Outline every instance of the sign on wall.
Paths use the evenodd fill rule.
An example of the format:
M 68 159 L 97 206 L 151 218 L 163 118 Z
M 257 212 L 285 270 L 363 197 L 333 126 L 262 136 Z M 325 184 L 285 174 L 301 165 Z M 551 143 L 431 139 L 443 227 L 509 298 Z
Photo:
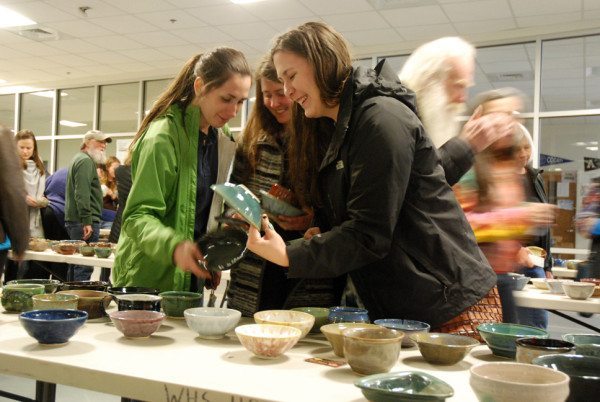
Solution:
M 540 154 L 540 161 L 539 165 L 542 166 L 554 165 L 559 164 L 565 163 L 572 162 L 572 160 L 567 159 L 556 156 L 553 156 L 544 154 Z

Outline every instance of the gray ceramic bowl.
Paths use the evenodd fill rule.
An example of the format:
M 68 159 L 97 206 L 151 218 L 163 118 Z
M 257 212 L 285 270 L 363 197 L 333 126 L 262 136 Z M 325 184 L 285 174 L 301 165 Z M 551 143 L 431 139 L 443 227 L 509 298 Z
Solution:
M 405 336 L 402 341 L 402 347 L 410 347 L 416 344 L 411 338 L 412 334 L 422 333 L 426 333 L 430 331 L 430 325 L 424 322 L 414 320 L 392 319 L 379 319 L 374 321 L 374 324 L 380 325 L 387 328 L 401 331 L 405 333 Z
M 342 332 L 344 345 L 344 354 L 349 365 L 354 372 L 360 375 L 368 375 L 389 372 L 397 362 L 400 353 L 401 343 L 404 334 L 403 332 L 382 327 L 378 328 L 355 328 L 347 329 Z
M 410 336 L 416 342 L 423 357 L 426 361 L 432 364 L 445 365 L 453 365 L 463 360 L 465 356 L 469 353 L 471 349 L 481 344 L 476 340 L 466 336 L 441 333 L 417 333 Z

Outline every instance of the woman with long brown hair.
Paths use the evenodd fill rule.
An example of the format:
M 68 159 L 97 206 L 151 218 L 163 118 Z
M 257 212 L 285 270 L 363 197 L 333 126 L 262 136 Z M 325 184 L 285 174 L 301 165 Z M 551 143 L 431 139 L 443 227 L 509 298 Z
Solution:
M 348 47 L 342 36 L 325 23 L 309 22 L 278 37 L 271 52 L 278 77 L 283 82 L 286 94 L 296 103 L 291 138 L 290 164 L 293 185 L 300 184 L 312 200 L 321 234 L 287 244 L 268 224 L 267 216 L 263 217 L 264 236 L 251 226 L 247 248 L 265 258 L 287 268 L 289 278 L 337 278 L 345 282 L 355 305 L 367 307 L 371 319 L 395 317 L 425 321 L 435 328 L 481 300 L 495 284 L 495 275 L 476 244 L 473 234 L 447 182 L 435 148 L 424 131 L 415 113 L 414 95 L 399 82 L 394 71 L 382 60 L 375 69 L 353 68 Z
M 236 115 L 248 95 L 251 83 L 250 69 L 243 54 L 236 50 L 223 47 L 191 58 L 145 117 L 129 149 L 133 183 L 122 218 L 122 225 L 113 272 L 113 281 L 116 286 L 141 286 L 157 288 L 161 290 L 201 290 L 197 281 L 192 279 L 192 274 L 201 280 L 211 279 L 210 273 L 198 264 L 203 257 L 193 240 L 203 234 L 212 223 L 208 216 L 215 216 L 221 208 L 221 200 L 214 195 L 210 187 L 213 183 L 225 182 L 236 147 L 225 124 Z M 210 286 L 217 286 L 221 276 L 215 275 Z

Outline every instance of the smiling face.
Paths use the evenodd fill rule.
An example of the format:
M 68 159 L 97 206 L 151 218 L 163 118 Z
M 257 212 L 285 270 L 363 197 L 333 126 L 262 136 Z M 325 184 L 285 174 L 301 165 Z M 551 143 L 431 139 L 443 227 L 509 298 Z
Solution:
M 17 146 L 20 158 L 24 161 L 30 160 L 34 152 L 34 143 L 32 139 L 22 139 L 17 142 Z
M 264 77 L 260 79 L 263 101 L 265 106 L 280 124 L 285 125 L 291 120 L 291 106 L 292 102 L 290 98 L 285 95 L 284 91 L 284 87 L 282 83 L 273 81 Z
M 285 94 L 300 105 L 304 110 L 305 116 L 309 118 L 329 117 L 336 121 L 339 105 L 331 107 L 327 106 L 321 98 L 321 93 L 317 85 L 313 68 L 309 63 L 307 59 L 292 52 L 284 51 L 277 51 L 273 56 L 273 61 L 279 78 L 282 82 L 284 86 Z
M 219 128 L 226 124 L 231 119 L 236 116 L 244 101 L 247 99 L 251 84 L 251 80 L 250 76 L 235 73 L 227 81 L 220 86 L 212 89 L 208 93 L 203 93 L 203 84 L 201 78 L 196 78 L 194 85 L 196 96 L 193 102 L 196 106 L 200 107 L 203 118 L 200 128 L 202 132 L 207 132 L 208 126 Z

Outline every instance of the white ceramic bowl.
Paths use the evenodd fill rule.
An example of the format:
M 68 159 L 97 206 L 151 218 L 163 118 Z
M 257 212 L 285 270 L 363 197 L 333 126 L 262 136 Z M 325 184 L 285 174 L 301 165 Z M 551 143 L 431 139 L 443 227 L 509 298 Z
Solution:
M 549 290 L 549 288 L 545 278 L 530 278 L 530 280 L 535 287 L 539 289 L 545 290 Z
M 585 300 L 589 298 L 594 293 L 595 289 L 595 284 L 587 282 L 563 282 L 562 285 L 564 291 L 566 295 L 573 299 L 581 300 Z
M 573 282 L 573 280 L 551 279 L 545 279 L 545 283 L 546 282 L 551 293 L 556 294 L 564 294 L 563 283 L 566 283 Z
M 314 325 L 315 319 L 313 315 L 301 311 L 285 310 L 265 310 L 254 313 L 254 319 L 257 324 L 285 325 L 297 328 L 301 331 L 301 338 L 305 337 Z
M 243 346 L 259 358 L 268 359 L 273 359 L 278 357 L 286 352 L 294 346 L 300 338 L 302 332 L 298 329 L 293 327 L 282 325 L 256 324 L 249 324 L 247 325 L 238 326 L 235 330 L 237 336 Z
M 537 370 L 542 367 L 521 363 L 493 362 L 480 364 L 470 368 L 470 384 L 480 401 L 509 402 L 521 401 L 534 402 L 563 402 L 569 394 L 569 377 L 564 373 L 550 369 Z
M 189 328 L 198 333 L 200 338 L 209 339 L 219 339 L 224 337 L 226 333 L 232 330 L 238 323 L 241 317 L 241 312 L 233 309 L 212 307 L 198 307 L 184 310 L 184 317 Z

